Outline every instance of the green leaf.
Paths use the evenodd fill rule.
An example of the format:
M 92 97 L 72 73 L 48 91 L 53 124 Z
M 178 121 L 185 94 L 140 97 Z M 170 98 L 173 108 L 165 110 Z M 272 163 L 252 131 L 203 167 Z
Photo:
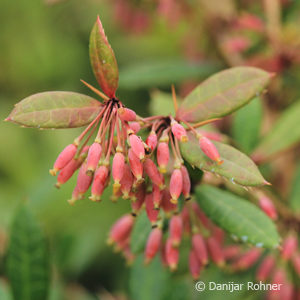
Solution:
M 253 150 L 256 145 L 258 141 L 261 124 L 262 118 L 262 108 L 261 101 L 259 97 L 255 97 L 251 102 L 244 107 L 240 109 L 234 114 L 233 118 L 232 131 L 233 137 L 235 141 L 239 146 L 241 150 L 248 154 Z
M 53 128 L 73 128 L 83 126 L 88 124 L 96 117 L 100 110 L 101 104 L 100 102 L 88 96 L 79 93 L 59 91 L 54 91 L 52 92 L 45 92 L 32 95 L 24 99 L 15 105 L 15 107 L 6 120 L 28 127 L 46 128 L 44 129 Z
M 90 37 L 89 52 L 91 65 L 95 76 L 101 88 L 105 94 L 111 98 L 115 97 L 115 93 L 117 89 L 118 85 L 118 78 L 119 78 L 117 62 L 113 51 L 108 41 L 106 36 L 101 22 L 99 16 L 98 16 L 94 26 L 91 32 Z
M 245 242 L 248 242 L 257 246 L 257 247 L 274 248 L 278 247 L 280 239 L 274 224 L 261 210 L 251 203 L 241 198 L 226 191 L 207 185 L 202 185 L 196 188 L 196 197 L 197 201 L 203 210 L 207 215 L 210 218 L 219 226 L 233 235 Z
M 168 116 L 170 115 L 175 116 L 175 111 L 172 98 L 172 94 L 168 93 L 165 93 L 157 90 L 151 93 L 151 99 L 149 108 L 151 115 L 157 115 Z
M 8 252 L 7 264 L 8 276 L 10 280 L 13 293 L 15 300 L 43 300 L 47 299 L 50 279 L 49 255 L 45 238 L 39 225 L 31 213 L 26 206 L 22 206 L 18 211 L 13 221 L 10 238 L 10 244 Z
M 202 170 L 211 172 L 222 176 L 230 180 L 231 182 L 246 186 L 258 186 L 267 184 L 254 162 L 246 155 L 234 148 L 226 144 L 220 142 L 212 141 L 218 150 L 221 158 L 224 162 L 220 165 L 208 158 L 202 151 L 199 146 L 198 141 L 194 135 L 188 133 L 189 141 L 185 143 L 180 143 L 180 147 L 183 157 L 189 164 Z
M 12 295 L 10 293 L 7 283 L 5 282 L 1 279 L 0 280 L 0 299 L 3 300 L 12 300 Z
M 299 213 L 300 211 L 300 164 L 298 164 L 294 177 L 293 181 L 290 195 L 289 200 L 290 207 L 296 212 Z
M 147 266 L 144 265 L 143 260 L 143 256 L 139 255 L 136 259 L 133 265 L 130 270 L 129 286 L 130 292 L 130 299 L 135 300 L 162 300 L 167 287 L 168 287 L 169 275 L 166 269 L 162 265 L 160 258 L 156 256 L 151 263 Z
M 253 154 L 257 159 L 261 160 L 265 160 L 265 159 L 289 148 L 300 142 L 300 128 L 299 124 L 300 108 L 300 100 L 294 104 L 287 109 L 280 117 L 267 135 L 263 138 Z
M 169 88 L 171 84 L 183 82 L 183 80 L 204 78 L 219 70 L 220 66 L 211 62 L 193 62 L 193 63 L 176 58 L 174 59 L 159 61 L 149 61 L 137 64 L 127 66 L 120 70 L 120 87 L 128 89 L 149 88 L 167 86 Z
M 263 90 L 270 80 L 270 74 L 260 69 L 252 67 L 236 67 L 225 70 L 214 75 L 209 78 L 196 87 L 184 100 L 177 111 L 177 118 L 190 122 L 198 122 L 209 119 L 221 117 L 229 114 L 248 103 L 255 96 Z
M 131 249 L 133 253 L 137 253 L 142 252 L 144 248 L 149 235 L 151 231 L 151 224 L 148 218 L 145 210 L 139 215 L 138 215 L 132 231 L 130 242 Z

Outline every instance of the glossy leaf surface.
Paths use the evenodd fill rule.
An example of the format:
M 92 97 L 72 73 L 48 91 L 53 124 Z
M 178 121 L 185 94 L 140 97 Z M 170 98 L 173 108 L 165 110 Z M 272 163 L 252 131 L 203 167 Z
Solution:
M 47 246 L 43 233 L 37 222 L 27 207 L 22 206 L 16 215 L 13 222 L 10 238 L 10 244 L 8 252 L 8 258 L 7 262 L 8 274 L 11 284 L 14 297 L 15 300 L 43 300 L 47 299 L 50 278 L 49 257 Z
M 103 91 L 108 97 L 113 98 L 117 89 L 118 85 L 118 78 L 119 78 L 117 62 L 113 51 L 108 41 L 106 36 L 101 22 L 98 16 L 90 35 L 90 43 L 89 48 L 90 60 L 94 74 L 100 86 Z
M 279 245 L 279 236 L 273 223 L 262 211 L 253 204 L 229 192 L 207 185 L 202 185 L 196 188 L 196 197 L 197 201 L 207 216 L 213 220 L 219 226 L 230 233 L 234 236 L 243 241 L 258 246 L 256 247 L 274 248 Z
M 270 74 L 260 69 L 252 67 L 235 67 L 220 72 L 210 77 L 199 85 L 184 99 L 177 112 L 177 117 L 188 122 L 198 122 L 212 118 L 216 118 L 228 115 L 249 102 L 250 100 L 264 89 L 270 80 Z
M 192 134 L 188 134 L 189 138 L 188 142 L 180 144 L 181 153 L 186 161 L 190 164 L 204 171 L 208 171 L 222 176 L 230 180 L 231 182 L 246 186 L 257 186 L 267 184 L 254 162 L 247 156 L 238 150 L 226 144 L 214 141 L 212 141 L 218 150 L 221 158 L 224 162 L 220 165 L 208 158 L 202 151 L 199 146 L 198 140 Z
M 89 124 L 98 114 L 101 108 L 101 103 L 98 101 L 88 96 L 79 93 L 59 91 L 52 92 L 46 92 L 35 94 L 24 99 L 15 105 L 15 107 L 7 119 L 7 120 L 27 127 L 48 128 L 73 128 L 83 126 Z

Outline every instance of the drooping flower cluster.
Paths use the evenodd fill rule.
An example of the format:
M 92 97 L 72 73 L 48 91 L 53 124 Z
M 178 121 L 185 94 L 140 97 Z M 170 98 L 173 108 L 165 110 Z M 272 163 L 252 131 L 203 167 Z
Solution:
M 125 107 L 120 100 L 113 98 L 104 102 L 98 115 L 77 138 L 60 153 L 50 172 L 54 176 L 58 174 L 56 186 L 59 187 L 70 179 L 77 169 L 79 169 L 76 186 L 69 201 L 72 205 L 76 200 L 82 199 L 91 185 L 91 194 L 89 198 L 93 201 L 100 201 L 103 191 L 110 182 L 110 176 L 113 180 L 113 194 L 112 199 L 116 200 L 120 197 L 134 201 L 140 197 L 141 190 L 150 191 L 151 200 L 145 201 L 153 206 L 155 210 L 159 210 L 163 195 L 167 186 L 170 194 L 172 203 L 176 205 L 181 194 L 188 200 L 190 196 L 190 178 L 180 153 L 179 143 L 188 141 L 187 130 L 196 135 L 199 141 L 199 146 L 207 156 L 218 164 L 223 163 L 215 146 L 207 137 L 195 130 L 193 126 L 186 122 L 186 128 L 171 116 L 156 116 L 145 118 L 140 117 L 132 110 Z M 151 129 L 145 141 L 138 135 L 141 129 Z M 157 211 L 149 216 L 150 221 L 155 223 Z M 89 145 L 87 144 L 93 136 L 93 142 Z
M 162 210 L 160 214 L 153 209 L 153 204 L 148 202 L 151 198 L 151 194 L 147 194 L 145 198 L 140 198 L 138 211 L 135 204 L 132 205 L 134 213 L 124 215 L 112 226 L 108 240 L 109 244 L 114 244 L 116 249 L 122 252 L 127 261 L 131 262 L 134 256 L 130 249 L 130 242 L 132 230 L 136 219 L 135 216 L 142 208 L 143 202 L 146 207 L 147 215 L 152 221 L 152 229 L 147 239 L 144 251 L 145 264 L 149 264 L 156 255 L 160 255 L 164 265 L 168 267 L 173 271 L 177 268 L 180 256 L 181 243 L 183 239 L 189 239 L 190 243 L 189 257 L 187 262 L 191 274 L 194 279 L 199 278 L 202 269 L 211 261 L 220 267 L 225 265 L 226 254 L 226 249 L 224 245 L 224 232 L 207 218 L 196 202 L 192 201 L 187 202 L 181 211 L 178 211 L 178 207 L 170 201 L 172 200 L 170 193 L 165 189 L 163 195 L 161 204 Z M 162 226 L 165 220 L 168 224 L 167 228 Z

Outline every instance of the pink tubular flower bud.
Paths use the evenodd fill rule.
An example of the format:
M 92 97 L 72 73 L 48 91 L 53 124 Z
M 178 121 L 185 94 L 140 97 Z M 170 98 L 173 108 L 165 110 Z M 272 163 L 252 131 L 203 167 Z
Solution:
M 189 234 L 191 231 L 190 217 L 189 212 L 186 206 L 184 206 L 182 211 L 181 214 L 183 222 L 183 230 L 184 232 Z
M 178 247 L 180 244 L 182 237 L 183 228 L 183 224 L 181 216 L 177 215 L 175 215 L 171 217 L 169 225 L 169 238 L 171 239 L 173 247 Z
M 143 179 L 143 165 L 139 158 L 137 157 L 131 148 L 130 148 L 128 152 L 128 157 L 131 169 L 131 170 L 133 174 L 137 180 L 137 182 L 141 182 Z
M 137 122 L 132 122 L 130 123 L 129 124 L 130 129 L 136 134 L 137 133 L 138 133 L 141 127 L 139 123 Z
M 254 265 L 259 258 L 261 254 L 261 249 L 257 248 L 252 248 L 254 249 L 251 249 L 245 253 L 239 258 L 237 260 L 234 264 L 233 267 L 233 269 L 238 270 L 244 270 Z
M 166 242 L 165 251 L 165 255 L 167 263 L 171 271 L 175 271 L 177 268 L 178 263 L 179 259 L 179 249 L 174 247 L 173 248 L 172 241 L 169 237 Z
M 135 121 L 136 119 L 136 114 L 133 110 L 123 107 L 122 107 L 118 109 L 118 116 L 119 116 L 121 120 L 131 122 L 131 121 Z
M 171 176 L 170 183 L 170 188 L 171 202 L 177 205 L 178 199 L 182 191 L 183 182 L 182 175 L 180 169 L 174 169 L 174 170 Z
M 57 172 L 65 167 L 74 157 L 77 151 L 77 146 L 73 145 L 75 144 L 71 144 L 67 146 L 66 146 L 62 152 L 60 153 L 55 162 L 53 167 L 54 168 L 49 171 L 51 175 L 55 176 Z
M 164 211 L 166 214 L 170 214 L 172 212 L 176 211 L 177 207 L 177 205 L 173 204 L 171 201 L 171 196 L 168 188 L 166 188 L 162 191 L 163 193 L 163 198 L 162 196 L 161 206 Z
M 76 185 L 72 193 L 72 198 L 68 200 L 68 203 L 73 206 L 74 205 L 76 201 L 82 199 L 82 197 L 79 192 L 77 187 Z
M 79 194 L 83 195 L 89 188 L 91 184 L 92 180 L 92 177 L 88 175 L 87 174 L 87 164 L 84 162 L 80 168 L 79 171 L 77 179 L 77 183 L 76 186 L 78 189 Z
M 110 244 L 123 241 L 125 239 L 128 237 L 132 229 L 134 222 L 134 218 L 132 215 L 128 214 L 127 214 L 118 219 L 117 221 L 112 227 L 109 234 L 108 243 Z
M 109 174 L 109 171 L 107 167 L 105 166 L 101 166 L 99 167 L 98 167 L 95 173 L 93 183 L 92 182 L 91 195 L 90 200 L 95 201 L 99 201 L 101 200 L 101 196 L 105 188 L 107 179 Z
M 294 268 L 294 269 L 298 276 L 300 276 L 300 254 L 298 253 L 297 253 L 293 255 L 292 260 L 292 264 Z
M 145 187 L 144 185 L 140 185 L 135 193 L 132 198 L 134 198 L 131 202 L 132 212 L 135 214 L 140 210 L 145 200 Z
M 79 159 L 72 159 L 60 172 L 58 175 L 57 180 L 57 182 L 55 186 L 58 188 L 63 184 L 67 182 L 72 176 L 77 169 L 79 168 L 82 163 L 83 162 Z
M 139 137 L 134 134 L 131 134 L 129 137 L 129 141 L 131 148 L 136 156 L 141 160 L 144 159 L 145 155 L 145 151 L 143 143 Z
M 263 196 L 259 198 L 259 205 L 262 210 L 273 220 L 276 220 L 277 218 L 277 213 L 272 201 L 268 197 L 264 196 Z
M 153 196 L 154 209 L 159 209 L 160 205 L 163 195 L 162 191 L 161 191 L 157 185 L 153 184 L 152 192 Z
M 125 159 L 123 154 L 119 152 L 117 152 L 114 156 L 112 166 L 112 175 L 114 182 L 114 186 L 115 192 L 118 191 L 121 185 L 120 182 L 123 176 L 125 167 Z
M 172 121 L 171 126 L 171 128 L 172 132 L 176 139 L 177 139 L 182 142 L 187 142 L 188 140 L 187 134 L 186 131 L 183 126 L 176 122 L 177 121 Z
M 295 235 L 291 235 L 287 237 L 283 243 L 282 247 L 281 256 L 284 260 L 289 260 L 295 252 L 297 249 L 298 245 L 298 241 L 296 236 Z
M 269 255 L 267 256 L 266 256 L 260 265 L 256 273 L 256 280 L 259 281 L 266 281 L 270 275 L 274 266 L 275 266 L 275 260 L 273 256 Z
M 189 269 L 192 276 L 194 280 L 196 280 L 200 277 L 200 273 L 202 268 L 202 266 L 198 259 L 194 249 L 191 249 L 189 255 Z
M 240 246 L 236 245 L 230 245 L 222 249 L 223 252 L 223 255 L 226 260 L 229 260 L 234 258 L 238 256 L 241 251 L 241 250 Z
M 158 252 L 161 246 L 162 238 L 162 232 L 161 228 L 158 227 L 153 229 L 152 230 L 148 238 L 145 250 L 145 263 L 148 264 L 154 257 Z
M 203 238 L 201 234 L 194 234 L 192 237 L 192 246 L 199 261 L 202 265 L 206 265 L 208 262 L 208 257 L 207 250 L 204 239 Z
M 131 172 L 130 168 L 128 164 L 125 164 L 124 167 L 124 171 L 123 176 L 120 182 L 121 186 L 121 190 L 124 199 L 128 199 L 129 197 L 130 192 L 133 184 L 133 176 Z
M 147 158 L 144 163 L 144 168 L 146 173 L 154 184 L 155 184 L 161 189 L 163 189 L 164 185 L 162 177 L 153 161 L 149 158 Z
M 147 194 L 145 198 L 146 212 L 149 220 L 152 224 L 152 225 L 156 223 L 159 212 L 159 211 L 154 208 L 153 198 L 153 194 L 151 193 L 152 194 Z
M 200 208 L 196 202 L 193 202 L 192 205 L 193 209 L 197 216 L 200 220 L 203 225 L 207 228 L 210 228 L 211 226 L 211 222 L 208 218 Z
M 157 145 L 157 136 L 155 132 L 156 131 L 151 131 L 149 135 L 146 140 L 146 143 L 150 148 L 152 152 L 156 147 Z
M 88 153 L 87 162 L 87 172 L 88 172 L 90 176 L 96 169 L 101 156 L 102 148 L 100 144 L 96 142 L 94 142 L 89 149 Z
M 222 164 L 223 162 L 221 159 L 218 151 L 214 144 L 207 138 L 204 136 L 200 136 L 199 139 L 199 145 L 204 154 L 212 160 L 218 163 L 218 164 Z
M 214 236 L 210 236 L 207 240 L 207 245 L 210 256 L 213 262 L 220 267 L 222 267 L 225 263 L 224 256 L 220 245 L 216 238 Z
M 169 160 L 169 148 L 168 143 L 164 142 L 159 142 L 157 149 L 157 163 L 159 167 L 159 171 L 162 173 L 166 173 L 167 170 L 166 170 Z
M 182 189 L 182 193 L 186 200 L 189 200 L 190 198 L 191 183 L 190 179 L 189 174 L 186 167 L 182 165 L 180 170 L 182 175 L 182 182 L 183 184 Z

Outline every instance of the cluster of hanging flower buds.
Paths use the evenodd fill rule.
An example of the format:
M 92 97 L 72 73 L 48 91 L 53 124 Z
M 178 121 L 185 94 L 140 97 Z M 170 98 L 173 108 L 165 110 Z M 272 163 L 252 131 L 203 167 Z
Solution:
M 153 216 L 148 218 L 155 223 L 155 216 L 158 212 L 167 184 L 172 203 L 176 205 L 181 194 L 188 200 L 190 196 L 190 178 L 180 153 L 179 142 L 188 142 L 187 130 L 196 135 L 199 141 L 199 145 L 203 152 L 212 160 L 219 164 L 223 163 L 219 154 L 213 143 L 204 135 L 195 130 L 193 126 L 186 122 L 186 128 L 171 116 L 154 116 L 146 118 L 141 118 L 132 110 L 125 107 L 120 100 L 114 98 L 104 101 L 99 113 L 95 118 L 77 138 L 60 153 L 50 172 L 53 176 L 58 174 L 56 186 L 59 187 L 70 179 L 75 172 L 79 168 L 77 184 L 69 201 L 72 205 L 76 200 L 82 199 L 91 185 L 91 194 L 89 198 L 93 201 L 100 201 L 103 190 L 110 184 L 110 174 L 113 180 L 113 191 L 112 200 L 116 200 L 120 197 L 131 200 L 134 204 L 142 196 L 154 207 Z M 151 129 L 145 143 L 137 133 L 142 129 Z M 95 135 L 93 143 L 88 147 L 87 143 Z M 142 190 L 147 190 L 143 195 Z
M 179 261 L 181 241 L 185 238 L 190 238 L 190 250 L 188 262 L 191 275 L 195 279 L 199 278 L 202 269 L 211 261 L 220 267 L 225 266 L 225 254 L 226 250 L 223 245 L 224 239 L 224 232 L 210 221 L 200 208 L 196 202 L 192 201 L 187 202 L 180 213 L 178 207 L 170 201 L 173 199 L 167 189 L 164 189 L 163 195 L 161 203 L 162 213 L 159 214 L 157 210 L 154 210 L 153 200 L 151 194 L 142 197 L 137 201 L 140 204 L 132 203 L 132 214 L 127 214 L 123 216 L 113 225 L 109 234 L 108 244 L 115 244 L 115 249 L 121 251 L 129 263 L 134 259 L 134 255 L 130 249 L 130 242 L 132 229 L 136 220 L 136 216 L 145 204 L 147 215 L 152 225 L 152 229 L 147 239 L 144 251 L 144 260 L 147 265 L 156 255 L 160 255 L 164 265 L 169 267 L 172 271 L 176 270 Z M 168 224 L 167 229 L 162 225 L 166 219 Z
M 261 248 L 255 248 L 245 251 L 238 245 L 227 246 L 224 251 L 224 256 L 233 271 L 242 271 L 247 270 L 258 263 L 258 266 L 256 272 L 256 280 L 260 282 L 280 285 L 280 289 L 271 289 L 267 290 L 267 299 L 273 300 L 278 299 L 288 299 L 286 300 L 298 299 L 300 295 L 300 290 L 295 287 L 288 275 L 292 267 L 294 274 L 300 278 L 300 253 L 298 247 L 298 240 L 295 234 L 291 233 L 290 232 L 284 240 L 280 251 L 275 253 L 268 253 L 264 256 Z

